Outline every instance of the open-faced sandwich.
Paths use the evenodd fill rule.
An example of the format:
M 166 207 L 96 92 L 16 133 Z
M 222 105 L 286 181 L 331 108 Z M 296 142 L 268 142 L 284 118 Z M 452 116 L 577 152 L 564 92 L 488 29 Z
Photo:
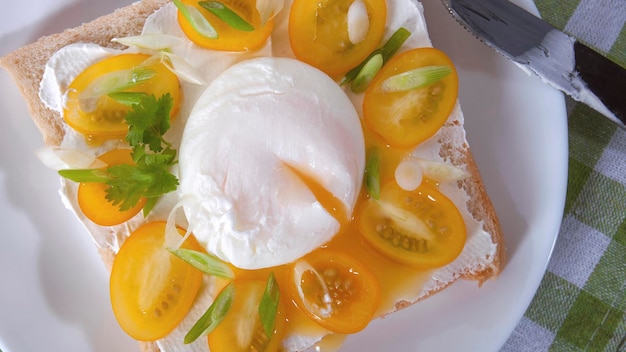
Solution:
M 239 0 L 210 1 L 184 0 L 143 0 L 73 29 L 43 38 L 0 59 L 0 64 L 12 74 L 47 145 L 38 156 L 61 175 L 61 199 L 89 231 L 110 271 L 111 306 L 121 327 L 147 351 L 301 351 L 317 347 L 328 337 L 359 332 L 375 319 L 422 300 L 463 278 L 482 282 L 498 275 L 504 263 L 504 245 L 498 219 L 486 193 L 465 137 L 463 116 L 457 99 L 458 81 L 453 62 L 443 52 L 431 47 L 420 2 L 412 0 Z

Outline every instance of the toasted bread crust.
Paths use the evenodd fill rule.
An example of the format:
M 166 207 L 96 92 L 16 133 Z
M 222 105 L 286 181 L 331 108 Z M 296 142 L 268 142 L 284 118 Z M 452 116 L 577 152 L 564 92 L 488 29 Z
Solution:
M 460 154 L 460 161 L 464 163 L 471 177 L 463 181 L 461 186 L 470 196 L 470 203 L 468 208 L 475 219 L 483 222 L 483 227 L 486 232 L 490 234 L 494 243 L 498 244 L 498 249 L 491 265 L 481 272 L 465 273 L 461 275 L 461 278 L 479 281 L 480 284 L 489 279 L 496 277 L 501 271 L 506 260 L 506 251 L 502 229 L 497 215 L 483 183 L 479 170 L 469 146 Z
M 44 141 L 47 145 L 60 145 L 65 133 L 64 122 L 57 112 L 47 108 L 39 98 L 39 84 L 43 75 L 46 63 L 53 54 L 63 47 L 76 42 L 94 43 L 104 47 L 123 48 L 110 40 L 114 38 L 140 34 L 147 17 L 170 0 L 142 0 L 75 28 L 68 29 L 61 33 L 43 37 L 36 42 L 21 48 L 5 56 L 0 58 L 0 67 L 4 68 L 11 74 L 27 104 L 30 115 L 42 134 Z M 467 207 L 475 220 L 482 221 L 484 230 L 491 235 L 493 241 L 498 247 L 492 263 L 479 271 L 469 270 L 459 273 L 459 278 L 475 280 L 481 284 L 485 281 L 498 275 L 505 264 L 505 252 L 503 235 L 498 218 L 487 194 L 477 166 L 467 142 L 460 144 L 455 140 L 441 139 L 440 156 L 455 165 L 464 168 L 471 176 L 459 182 L 459 186 L 471 197 Z M 116 253 L 110 248 L 101 248 L 99 252 L 106 267 L 110 270 Z M 152 342 L 139 342 L 142 351 L 159 351 L 158 345 Z M 439 286 L 420 299 L 420 301 L 444 289 L 456 280 Z M 416 302 L 400 301 L 395 304 L 396 309 L 404 308 Z M 456 120 L 448 123 L 462 128 L 462 122 Z
M 466 170 L 470 176 L 459 182 L 459 188 L 463 189 L 469 196 L 468 209 L 475 220 L 482 222 L 484 231 L 491 235 L 492 241 L 497 244 L 497 249 L 490 265 L 478 271 L 469 269 L 459 274 L 459 279 L 478 281 L 479 285 L 490 279 L 497 277 L 503 268 L 506 260 L 506 251 L 502 229 L 498 218 L 491 201 L 487 193 L 478 168 L 470 148 L 466 142 L 459 145 L 457 140 L 444 138 L 438 140 L 441 145 L 440 156 L 454 165 Z M 396 302 L 395 309 L 400 310 L 425 299 L 447 288 L 457 280 L 453 280 L 445 284 L 441 284 L 434 290 L 414 301 L 403 300 Z M 452 126 L 457 127 L 462 126 L 460 121 L 456 120 L 447 123 L 448 127 Z

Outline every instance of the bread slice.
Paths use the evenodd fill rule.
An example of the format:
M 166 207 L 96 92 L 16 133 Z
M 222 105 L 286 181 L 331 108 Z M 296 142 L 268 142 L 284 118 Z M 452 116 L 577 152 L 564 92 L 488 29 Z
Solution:
M 44 142 L 48 145 L 60 145 L 65 135 L 64 122 L 57 112 L 47 108 L 39 98 L 39 86 L 47 60 L 61 48 L 70 44 L 81 42 L 94 43 L 104 47 L 123 48 L 110 40 L 114 38 L 140 34 L 147 17 L 170 1 L 167 0 L 142 0 L 93 21 L 57 34 L 42 38 L 1 58 L 0 65 L 10 73 L 27 103 L 31 117 L 41 132 Z M 464 259 L 441 269 L 449 279 L 445 280 L 432 280 L 422 288 L 420 294 L 409 299 L 399 299 L 391 310 L 382 314 L 387 314 L 420 301 L 445 288 L 459 279 L 475 280 L 481 283 L 498 275 L 502 269 L 505 262 L 505 249 L 502 233 L 498 219 L 484 186 L 470 148 L 465 136 L 463 115 L 458 104 L 445 125 L 432 141 L 438 145 L 438 157 L 468 172 L 471 176 L 451 186 L 467 196 L 467 208 L 474 222 L 480 226 L 488 234 L 494 250 L 486 255 L 474 256 L 470 247 Z M 314 344 L 318 340 L 291 335 L 288 342 L 289 350 L 300 350 Z M 98 246 L 104 262 L 110 270 L 116 252 L 107 246 Z M 141 343 L 142 351 L 159 351 L 157 343 Z M 422 44 L 426 46 L 430 43 L 425 32 Z
M 47 108 L 39 98 L 39 85 L 44 72 L 45 65 L 51 56 L 61 48 L 70 44 L 80 42 L 92 43 L 111 48 L 122 48 L 122 46 L 111 41 L 112 38 L 132 35 L 140 33 L 146 18 L 163 5 L 169 1 L 165 0 L 144 0 L 115 11 L 83 25 L 55 34 L 41 38 L 36 42 L 18 49 L 0 58 L 0 65 L 10 73 L 27 103 L 30 115 L 42 134 L 44 141 L 47 145 L 59 145 L 64 137 L 63 123 L 56 112 Z

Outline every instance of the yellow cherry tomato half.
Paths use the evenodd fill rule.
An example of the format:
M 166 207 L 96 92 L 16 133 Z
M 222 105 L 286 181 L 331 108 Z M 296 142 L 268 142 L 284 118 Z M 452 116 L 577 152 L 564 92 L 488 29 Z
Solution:
M 319 249 L 292 264 L 289 273 L 289 292 L 298 308 L 321 326 L 335 333 L 347 334 L 357 332 L 366 327 L 373 317 L 380 303 L 380 285 L 374 276 L 363 264 L 343 253 L 327 249 Z
M 146 199 L 142 198 L 135 206 L 127 210 L 121 211 L 119 205 L 115 205 L 106 198 L 106 190 L 108 187 L 106 184 L 97 182 L 84 182 L 79 184 L 77 194 L 77 200 L 82 213 L 89 219 L 95 223 L 102 226 L 113 226 L 127 221 L 137 214 L 144 206 Z M 123 164 L 134 165 L 131 155 L 131 149 L 114 149 L 98 157 L 98 159 L 102 161 L 108 166 Z
M 458 91 L 458 79 L 456 71 L 452 62 L 446 54 L 436 48 L 418 48 L 398 54 L 388 61 L 374 78 L 365 93 L 363 105 L 364 121 L 369 128 L 380 136 L 390 145 L 394 147 L 407 148 L 415 146 L 435 134 L 449 117 L 456 103 Z M 415 69 L 430 66 L 447 66 L 451 69 L 450 73 L 438 81 L 420 88 L 403 91 L 392 92 L 384 91 L 381 87 L 383 81 L 389 77 Z
M 103 81 L 114 81 L 114 75 L 126 72 L 129 78 L 132 70 L 146 70 L 142 72 L 150 72 L 150 78 L 133 85 L 129 79 L 129 88 L 122 91 L 129 92 L 141 92 L 154 95 L 158 99 L 168 92 L 173 99 L 173 106 L 171 112 L 172 118 L 176 116 L 180 103 L 180 91 L 178 77 L 164 65 L 158 62 L 147 61 L 151 56 L 143 54 L 122 54 L 107 58 L 96 63 L 81 72 L 68 87 L 63 116 L 68 125 L 85 136 L 89 139 L 105 139 L 124 138 L 128 132 L 128 126 L 125 117 L 130 108 L 105 94 L 95 97 L 93 103 L 84 97 L 84 92 L 96 88 Z M 119 83 L 124 86 L 124 81 Z
M 153 341 L 165 336 L 177 326 L 187 314 L 191 307 L 202 282 L 202 272 L 170 253 L 165 247 L 165 222 L 151 222 L 143 225 L 132 233 L 124 242 L 115 258 L 112 268 L 110 280 L 110 293 L 113 311 L 118 322 L 125 332 L 138 341 Z M 201 251 L 201 247 L 192 235 L 184 243 L 181 247 Z M 182 236 L 185 231 L 178 229 Z
M 384 184 L 381 190 L 380 198 L 376 200 L 370 199 L 358 216 L 358 226 L 362 235 L 372 246 L 385 255 L 397 261 L 424 269 L 440 267 L 453 261 L 461 252 L 465 244 L 466 236 L 466 229 L 464 221 L 460 212 L 452 201 L 428 183 L 424 181 L 415 191 L 404 191 L 393 181 Z
M 246 31 L 234 28 L 226 22 L 204 8 L 198 0 L 182 0 L 183 4 L 192 6 L 199 10 L 201 14 L 205 17 L 217 33 L 218 37 L 214 39 L 204 36 L 196 31 L 180 12 L 178 12 L 178 21 L 181 28 L 187 37 L 197 45 L 205 48 L 223 51 L 246 51 L 258 49 L 264 45 L 272 31 L 273 27 L 273 20 L 269 20 L 263 25 L 261 21 L 260 15 L 257 9 L 255 0 L 225 0 L 220 2 L 234 12 L 254 28 L 252 31 Z
M 208 335 L 208 344 L 211 352 L 231 352 L 262 351 L 269 352 L 278 351 L 281 345 L 287 323 L 285 306 L 283 298 L 279 300 L 278 308 L 274 323 L 273 335 L 268 337 L 265 332 L 260 319 L 259 307 L 266 285 L 266 281 L 247 279 L 235 279 L 235 292 L 234 299 L 229 311 L 222 322 Z
M 309 64 L 323 71 L 333 78 L 344 74 L 349 70 L 358 65 L 373 51 L 380 46 L 385 30 L 387 9 L 385 0 L 294 0 L 290 11 L 288 32 L 291 46 L 295 55 L 299 60 Z M 364 35 L 353 43 L 349 33 L 349 17 L 353 18 L 352 22 L 361 24 L 352 26 L 353 31 L 364 31 Z M 354 8 L 365 8 L 364 12 Z M 348 14 L 352 10 L 352 15 Z

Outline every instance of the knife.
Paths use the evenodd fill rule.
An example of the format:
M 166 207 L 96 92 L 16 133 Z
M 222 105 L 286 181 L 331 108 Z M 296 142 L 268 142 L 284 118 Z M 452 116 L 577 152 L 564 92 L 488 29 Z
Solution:
M 573 37 L 558 30 L 546 22 L 506 0 L 442 0 L 450 13 L 469 31 L 485 43 L 526 70 L 535 74 L 554 87 L 603 114 L 621 127 L 626 129 L 626 70 L 578 41 Z

